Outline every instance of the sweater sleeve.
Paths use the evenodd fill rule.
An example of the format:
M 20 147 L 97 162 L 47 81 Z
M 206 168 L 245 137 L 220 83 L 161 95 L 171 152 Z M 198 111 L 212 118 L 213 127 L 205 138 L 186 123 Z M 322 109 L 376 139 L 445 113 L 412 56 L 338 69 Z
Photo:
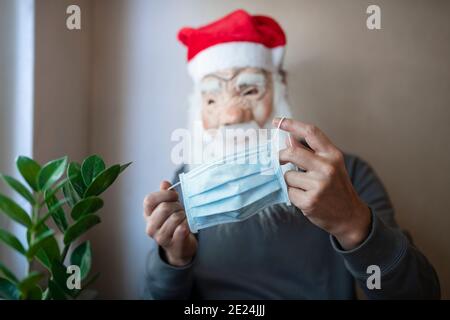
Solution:
M 383 185 L 370 166 L 362 160 L 352 156 L 346 156 L 346 166 L 354 187 L 360 197 L 370 208 L 372 216 L 371 230 L 364 242 L 354 249 L 345 252 L 334 237 L 330 237 L 332 245 L 336 252 L 343 257 L 345 265 L 369 299 L 440 299 L 440 287 L 438 278 L 434 269 L 423 254 L 412 244 L 398 226 L 395 220 L 393 208 Z M 369 266 L 378 266 L 380 271 L 380 288 L 369 289 L 367 283 L 370 277 L 374 275 L 373 271 L 368 270 Z
M 193 282 L 193 262 L 183 267 L 176 267 L 169 264 L 165 261 L 163 250 L 152 240 L 152 247 L 148 256 L 146 267 L 144 298 L 155 300 L 172 300 L 189 299 L 191 295 Z

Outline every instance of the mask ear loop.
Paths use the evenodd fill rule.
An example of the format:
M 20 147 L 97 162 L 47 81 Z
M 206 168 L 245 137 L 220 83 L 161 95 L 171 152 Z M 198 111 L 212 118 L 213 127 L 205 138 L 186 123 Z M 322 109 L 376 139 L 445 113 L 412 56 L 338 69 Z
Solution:
M 279 138 L 279 133 L 281 129 L 280 128 L 282 123 L 286 118 L 287 117 L 282 117 L 280 120 L 280 121 L 277 127 L 277 135 Z M 293 147 L 293 143 L 292 142 L 290 133 L 288 133 L 289 143 L 291 147 Z
M 279 140 L 279 133 L 281 129 L 280 128 L 282 123 L 286 118 L 287 117 L 282 117 L 279 122 L 277 128 L 277 137 Z M 291 139 L 291 135 L 288 131 L 288 137 L 290 146 L 293 147 L 293 144 Z M 299 168 L 296 166 L 294 166 L 296 171 L 299 171 Z
M 176 183 L 167 189 L 168 190 L 170 190 L 181 184 L 181 181 L 180 181 Z

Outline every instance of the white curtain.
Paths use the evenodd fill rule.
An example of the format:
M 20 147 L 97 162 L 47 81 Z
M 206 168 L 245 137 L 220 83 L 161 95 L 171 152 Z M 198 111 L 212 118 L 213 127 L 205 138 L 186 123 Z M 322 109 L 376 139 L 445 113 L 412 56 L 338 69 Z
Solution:
M 19 177 L 14 164 L 15 158 L 19 155 L 32 156 L 33 90 L 33 67 L 34 45 L 34 0 L 0 0 L 0 172 Z M 25 269 L 25 262 L 22 257 L 15 255 L 11 250 L 0 244 L 0 260 L 10 266 L 20 277 Z M 23 240 L 24 236 L 23 229 L 15 224 L 9 224 L 4 215 L 0 213 L 0 227 L 9 229 Z M 0 192 L 13 196 L 18 203 L 26 207 L 26 204 L 19 198 L 14 197 L 1 182 Z

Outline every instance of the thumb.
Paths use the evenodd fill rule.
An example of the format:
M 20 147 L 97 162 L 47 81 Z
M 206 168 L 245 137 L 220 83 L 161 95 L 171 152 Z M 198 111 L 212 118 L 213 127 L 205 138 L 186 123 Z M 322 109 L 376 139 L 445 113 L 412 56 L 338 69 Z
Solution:
M 161 182 L 160 186 L 160 190 L 166 190 L 171 187 L 171 183 L 166 180 L 165 180 Z

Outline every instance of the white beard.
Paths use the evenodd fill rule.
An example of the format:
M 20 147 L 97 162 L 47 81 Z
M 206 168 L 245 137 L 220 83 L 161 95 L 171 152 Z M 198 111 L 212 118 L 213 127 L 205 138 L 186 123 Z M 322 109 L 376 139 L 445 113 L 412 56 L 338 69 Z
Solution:
M 224 141 L 219 141 L 216 139 L 224 139 L 226 135 L 225 131 L 229 129 L 240 129 L 244 131 L 248 129 L 261 129 L 255 121 L 223 127 L 216 130 L 212 134 L 203 129 L 201 122 L 201 108 L 202 100 L 199 88 L 195 88 L 189 99 L 188 122 L 188 129 L 192 136 L 200 135 L 203 139 L 195 141 L 191 145 L 191 154 L 194 159 L 201 159 L 201 163 L 211 161 L 217 158 L 217 155 L 227 155 L 227 151 L 224 153 L 217 152 L 217 146 L 223 146 Z M 286 87 L 282 80 L 281 76 L 277 73 L 272 73 L 273 83 L 273 108 L 272 113 L 268 120 L 264 125 L 262 129 L 273 129 L 272 120 L 275 117 L 282 117 L 291 118 L 291 110 L 287 100 Z M 239 141 L 245 145 L 252 147 L 252 143 L 244 139 L 240 140 L 238 137 L 237 142 L 237 148 L 240 149 Z M 280 148 L 285 146 L 285 134 L 280 140 Z M 188 164 L 188 170 L 193 168 L 192 164 Z M 193 162 L 198 163 L 198 161 Z M 227 149 L 224 150 L 233 150 Z

